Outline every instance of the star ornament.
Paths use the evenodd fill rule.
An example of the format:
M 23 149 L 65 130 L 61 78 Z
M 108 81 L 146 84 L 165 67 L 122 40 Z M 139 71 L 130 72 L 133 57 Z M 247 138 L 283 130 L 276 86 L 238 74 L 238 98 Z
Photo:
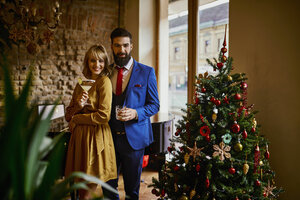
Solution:
M 277 187 L 273 186 L 270 186 L 270 182 L 268 179 L 268 183 L 267 187 L 264 187 L 263 191 L 266 195 L 267 198 L 269 195 L 276 196 L 273 194 L 273 190 Z
M 193 148 L 187 147 L 189 151 L 190 151 L 189 156 L 193 156 L 193 160 L 195 163 L 196 156 L 200 156 L 200 153 L 202 149 L 203 151 L 204 147 L 200 148 L 197 148 L 197 145 L 195 140 L 194 147 Z
M 225 145 L 223 141 L 218 145 L 213 145 L 213 149 L 216 151 L 213 153 L 213 157 L 219 156 L 220 160 L 223 161 L 224 161 L 226 157 L 228 159 L 231 158 L 231 154 L 229 152 L 231 149 L 231 147 L 227 145 Z

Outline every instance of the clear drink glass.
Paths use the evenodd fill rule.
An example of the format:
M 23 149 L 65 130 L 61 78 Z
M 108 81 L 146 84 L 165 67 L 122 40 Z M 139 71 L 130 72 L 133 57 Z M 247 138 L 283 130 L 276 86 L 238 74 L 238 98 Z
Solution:
M 83 79 L 85 80 L 79 79 L 78 82 L 79 84 L 82 88 L 84 90 L 87 92 L 88 92 L 95 82 L 95 80 L 91 79 Z M 83 106 L 87 105 L 91 105 L 91 104 L 87 102 L 83 104 Z

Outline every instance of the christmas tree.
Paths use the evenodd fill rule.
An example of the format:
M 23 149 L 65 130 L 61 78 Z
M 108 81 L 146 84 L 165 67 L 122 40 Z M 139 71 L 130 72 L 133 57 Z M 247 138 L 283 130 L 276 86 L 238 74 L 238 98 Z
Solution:
M 225 55 L 227 51 L 226 46 L 226 39 L 221 49 L 218 60 L 214 58 L 214 62 L 207 59 L 208 63 L 218 74 L 214 76 L 207 73 L 199 74 L 196 78 L 194 103 L 187 105 L 187 109 L 183 110 L 186 114 L 182 118 L 176 125 L 177 129 L 175 135 L 171 141 L 171 145 L 168 150 L 172 157 L 170 161 L 165 163 L 161 170 L 159 180 L 153 178 L 152 193 L 160 199 L 199 200 L 205 199 L 220 200 L 230 199 L 234 200 L 275 199 L 277 198 L 282 189 L 276 187 L 274 180 L 275 174 L 270 167 L 269 160 L 270 154 L 268 148 L 269 142 L 264 136 L 260 134 L 260 127 L 255 118 L 257 111 L 253 111 L 253 105 L 247 106 L 247 79 L 244 73 L 238 73 L 232 74 L 232 58 Z

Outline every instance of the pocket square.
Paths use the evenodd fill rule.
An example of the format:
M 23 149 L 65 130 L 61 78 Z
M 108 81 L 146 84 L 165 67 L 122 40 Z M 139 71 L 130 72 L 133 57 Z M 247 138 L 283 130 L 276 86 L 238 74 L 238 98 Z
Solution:
M 142 87 L 141 84 L 136 84 L 135 87 Z

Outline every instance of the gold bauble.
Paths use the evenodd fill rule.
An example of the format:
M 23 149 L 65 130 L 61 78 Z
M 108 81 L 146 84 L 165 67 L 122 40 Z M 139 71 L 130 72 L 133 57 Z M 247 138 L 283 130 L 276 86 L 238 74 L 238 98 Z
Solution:
M 249 169 L 249 165 L 246 163 L 244 163 L 243 167 L 243 171 L 245 175 L 247 174 Z
M 196 195 L 196 191 L 194 189 L 190 191 L 190 199 L 191 199 Z
M 184 160 L 185 164 L 188 164 L 189 160 L 190 157 L 188 153 L 187 152 L 184 156 Z
M 227 77 L 228 81 L 232 81 L 232 78 L 229 74 Z
M 260 167 L 261 166 L 263 165 L 263 161 L 261 160 L 259 163 Z
M 240 143 L 236 143 L 234 147 L 234 150 L 238 152 L 242 151 L 243 147 L 244 146 Z
M 252 123 L 254 128 L 256 128 L 257 124 L 257 120 L 256 122 L 255 118 L 253 118 Z
M 215 112 L 214 114 L 213 112 L 212 117 L 213 122 L 215 122 L 217 118 L 217 114 Z
M 184 195 L 183 195 L 178 199 L 181 200 L 188 200 L 188 197 Z

